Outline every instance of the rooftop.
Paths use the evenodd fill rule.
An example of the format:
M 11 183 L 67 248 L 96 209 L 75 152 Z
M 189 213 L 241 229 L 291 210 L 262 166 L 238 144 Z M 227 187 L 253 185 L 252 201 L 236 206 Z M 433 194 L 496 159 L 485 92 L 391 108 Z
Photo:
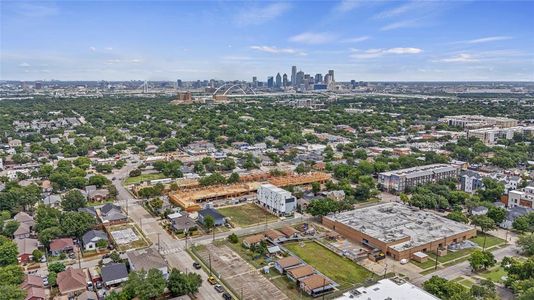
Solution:
M 380 173 L 381 175 L 388 176 L 396 175 L 397 176 L 416 177 L 433 174 L 435 172 L 443 172 L 452 171 L 458 169 L 458 167 L 454 165 L 444 164 L 431 164 L 427 165 L 409 168 L 391 171 L 385 172 Z
M 354 299 L 373 300 L 382 300 L 386 299 L 395 300 L 411 300 L 415 299 L 420 300 L 438 300 L 438 298 L 417 287 L 410 283 L 398 278 L 393 278 L 391 279 L 385 279 L 381 280 L 375 284 L 367 287 L 361 287 L 348 292 L 344 293 L 342 297 L 336 298 L 336 300 L 350 300 Z
M 345 212 L 325 217 L 328 219 L 339 222 L 365 234 L 373 237 L 385 243 L 389 243 L 409 237 L 409 241 L 398 244 L 392 247 L 399 251 L 421 245 L 473 229 L 473 227 L 457 222 L 453 221 L 430 212 L 417 209 L 398 203 L 386 203 Z

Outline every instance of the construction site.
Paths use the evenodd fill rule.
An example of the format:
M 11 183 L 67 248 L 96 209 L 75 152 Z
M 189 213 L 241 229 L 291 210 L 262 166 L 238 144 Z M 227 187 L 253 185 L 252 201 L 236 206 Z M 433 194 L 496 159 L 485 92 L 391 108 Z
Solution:
M 275 177 L 269 177 L 268 173 L 262 174 L 252 174 L 241 178 L 240 183 L 233 184 L 201 187 L 198 183 L 191 182 L 175 191 L 169 191 L 169 198 L 174 204 L 179 206 L 189 212 L 197 211 L 201 209 L 199 203 L 204 202 L 231 198 L 243 196 L 257 191 L 260 185 L 266 183 L 270 183 L 278 187 L 297 186 L 308 185 L 314 182 L 324 183 L 331 178 L 330 174 L 319 172 L 314 172 L 300 175 L 293 174 Z

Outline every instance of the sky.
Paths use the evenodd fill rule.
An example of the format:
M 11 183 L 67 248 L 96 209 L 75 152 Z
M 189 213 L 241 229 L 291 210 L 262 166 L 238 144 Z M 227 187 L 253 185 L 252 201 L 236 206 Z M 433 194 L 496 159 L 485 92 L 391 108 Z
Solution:
M 199 79 L 250 80 L 256 75 L 261 82 L 278 73 L 290 75 L 292 65 L 308 74 L 325 73 L 330 69 L 335 70 L 335 81 L 530 81 L 534 81 L 534 1 L 288 1 L 81 1 L 0 1 L 0 80 L 195 80 Z

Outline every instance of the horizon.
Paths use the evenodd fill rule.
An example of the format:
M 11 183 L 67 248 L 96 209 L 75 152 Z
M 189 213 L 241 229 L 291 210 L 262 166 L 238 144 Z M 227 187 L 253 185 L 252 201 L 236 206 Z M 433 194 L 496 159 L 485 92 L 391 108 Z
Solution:
M 486 2 L 407 1 L 389 2 L 363 1 L 271 2 L 214 1 L 202 2 L 175 1 L 101 2 L 75 2 L 1 1 L 2 35 L 0 80 L 7 81 L 144 81 L 192 81 L 209 79 L 250 81 L 256 75 L 261 82 L 278 73 L 291 75 L 291 65 L 313 76 L 317 73 L 325 74 L 330 69 L 335 70 L 337 82 L 359 81 L 376 82 L 534 82 L 534 22 L 527 11 L 534 11 L 534 3 L 520 1 L 504 2 L 498 1 Z

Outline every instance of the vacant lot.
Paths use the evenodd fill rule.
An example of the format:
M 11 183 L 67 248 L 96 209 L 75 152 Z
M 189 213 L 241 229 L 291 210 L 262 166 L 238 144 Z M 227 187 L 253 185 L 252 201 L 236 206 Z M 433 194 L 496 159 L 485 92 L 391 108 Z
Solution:
M 129 224 L 124 224 L 120 225 L 111 226 L 108 230 L 112 237 L 116 246 L 119 251 L 125 251 L 127 250 L 141 248 L 149 246 L 149 244 L 146 240 L 144 236 L 140 233 L 136 226 Z
M 161 173 L 151 173 L 149 174 L 142 174 L 139 176 L 134 177 L 130 177 L 125 180 L 125 184 L 127 185 L 141 183 L 141 182 L 165 178 L 165 175 Z
M 278 218 L 265 210 L 254 204 L 250 203 L 246 203 L 246 204 L 228 207 L 218 209 L 219 212 L 226 217 L 230 218 L 230 221 L 236 225 L 236 226 L 245 227 L 260 223 L 271 222 L 278 220 Z
M 242 299 L 263 299 L 267 300 L 274 299 L 288 299 L 282 292 L 265 277 L 261 274 L 227 246 L 223 245 L 216 246 L 212 244 L 197 248 L 196 252 L 208 267 L 210 260 L 212 268 L 232 289 L 238 295 L 243 293 Z
M 348 288 L 355 284 L 362 283 L 371 278 L 375 275 L 361 266 L 346 258 L 339 256 L 316 242 L 305 242 L 304 244 L 300 243 L 292 243 L 284 245 L 286 248 L 301 258 L 307 263 L 314 267 L 319 271 L 340 285 L 339 288 L 343 290 Z

